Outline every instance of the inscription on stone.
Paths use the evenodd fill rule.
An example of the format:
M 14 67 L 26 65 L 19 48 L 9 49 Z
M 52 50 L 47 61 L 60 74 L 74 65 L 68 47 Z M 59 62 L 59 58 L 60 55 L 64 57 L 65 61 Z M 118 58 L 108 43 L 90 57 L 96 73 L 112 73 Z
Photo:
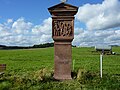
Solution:
M 72 31 L 72 22 L 70 21 L 56 20 L 54 20 L 53 23 L 53 36 L 63 36 L 64 38 L 64 36 L 68 37 L 72 36 L 73 32 Z

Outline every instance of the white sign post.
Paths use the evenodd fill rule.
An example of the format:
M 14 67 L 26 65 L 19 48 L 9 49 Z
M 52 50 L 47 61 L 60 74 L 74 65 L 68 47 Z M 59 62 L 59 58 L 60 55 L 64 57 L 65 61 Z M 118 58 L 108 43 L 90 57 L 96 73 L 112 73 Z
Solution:
M 100 54 L 100 76 L 102 79 L 102 64 L 103 58 L 103 54 L 104 53 Z

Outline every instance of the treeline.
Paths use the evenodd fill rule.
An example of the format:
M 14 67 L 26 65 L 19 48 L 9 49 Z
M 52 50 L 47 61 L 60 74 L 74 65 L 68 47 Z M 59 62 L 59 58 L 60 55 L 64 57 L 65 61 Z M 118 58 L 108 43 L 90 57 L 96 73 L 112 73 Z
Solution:
M 52 42 L 53 43 L 48 43 L 36 45 L 30 46 L 10 46 L 0 45 L 0 49 L 28 49 L 37 48 L 41 48 L 54 47 L 54 43 Z M 75 46 L 71 45 L 73 46 L 71 47 L 77 47 Z
M 0 49 L 27 49 L 31 47 L 29 47 L 17 46 L 6 46 L 0 45 Z
M 31 48 L 40 48 L 53 47 L 54 45 L 54 43 L 46 43 L 44 44 L 35 45 Z
M 54 45 L 54 43 L 44 43 L 46 44 L 42 44 L 30 46 L 10 46 L 0 45 L 0 49 L 25 49 L 38 48 L 42 48 L 53 47 Z

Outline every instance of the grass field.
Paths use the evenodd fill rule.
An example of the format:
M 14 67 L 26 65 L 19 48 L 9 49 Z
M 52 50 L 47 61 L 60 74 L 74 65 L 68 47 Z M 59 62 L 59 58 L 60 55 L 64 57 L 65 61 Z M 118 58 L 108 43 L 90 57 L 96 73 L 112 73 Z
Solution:
M 74 66 L 74 70 L 72 70 L 73 74 L 73 80 L 60 82 L 59 81 L 55 81 L 52 76 L 53 76 L 54 58 L 54 49 L 52 48 L 33 49 L 17 50 L 0 50 L 0 63 L 3 64 L 7 64 L 7 69 L 4 74 L 0 76 L 0 90 L 44 90 L 89 90 L 97 90 L 105 90 L 119 90 L 120 84 L 120 47 L 113 47 L 113 51 L 119 54 L 115 55 L 104 55 L 103 60 L 103 77 L 104 78 L 100 79 L 99 74 L 99 59 L 100 55 L 97 53 L 90 52 L 94 50 L 94 48 L 87 48 L 81 47 L 79 48 L 73 48 L 72 51 L 72 60 L 76 61 L 75 62 Z

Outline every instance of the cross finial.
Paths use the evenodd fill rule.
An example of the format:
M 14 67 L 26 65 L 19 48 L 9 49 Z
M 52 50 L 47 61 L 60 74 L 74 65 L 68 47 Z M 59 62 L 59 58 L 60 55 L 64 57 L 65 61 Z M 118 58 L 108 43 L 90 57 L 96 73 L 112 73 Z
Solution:
M 66 0 L 61 0 L 61 2 L 65 3 L 66 2 L 68 1 Z

